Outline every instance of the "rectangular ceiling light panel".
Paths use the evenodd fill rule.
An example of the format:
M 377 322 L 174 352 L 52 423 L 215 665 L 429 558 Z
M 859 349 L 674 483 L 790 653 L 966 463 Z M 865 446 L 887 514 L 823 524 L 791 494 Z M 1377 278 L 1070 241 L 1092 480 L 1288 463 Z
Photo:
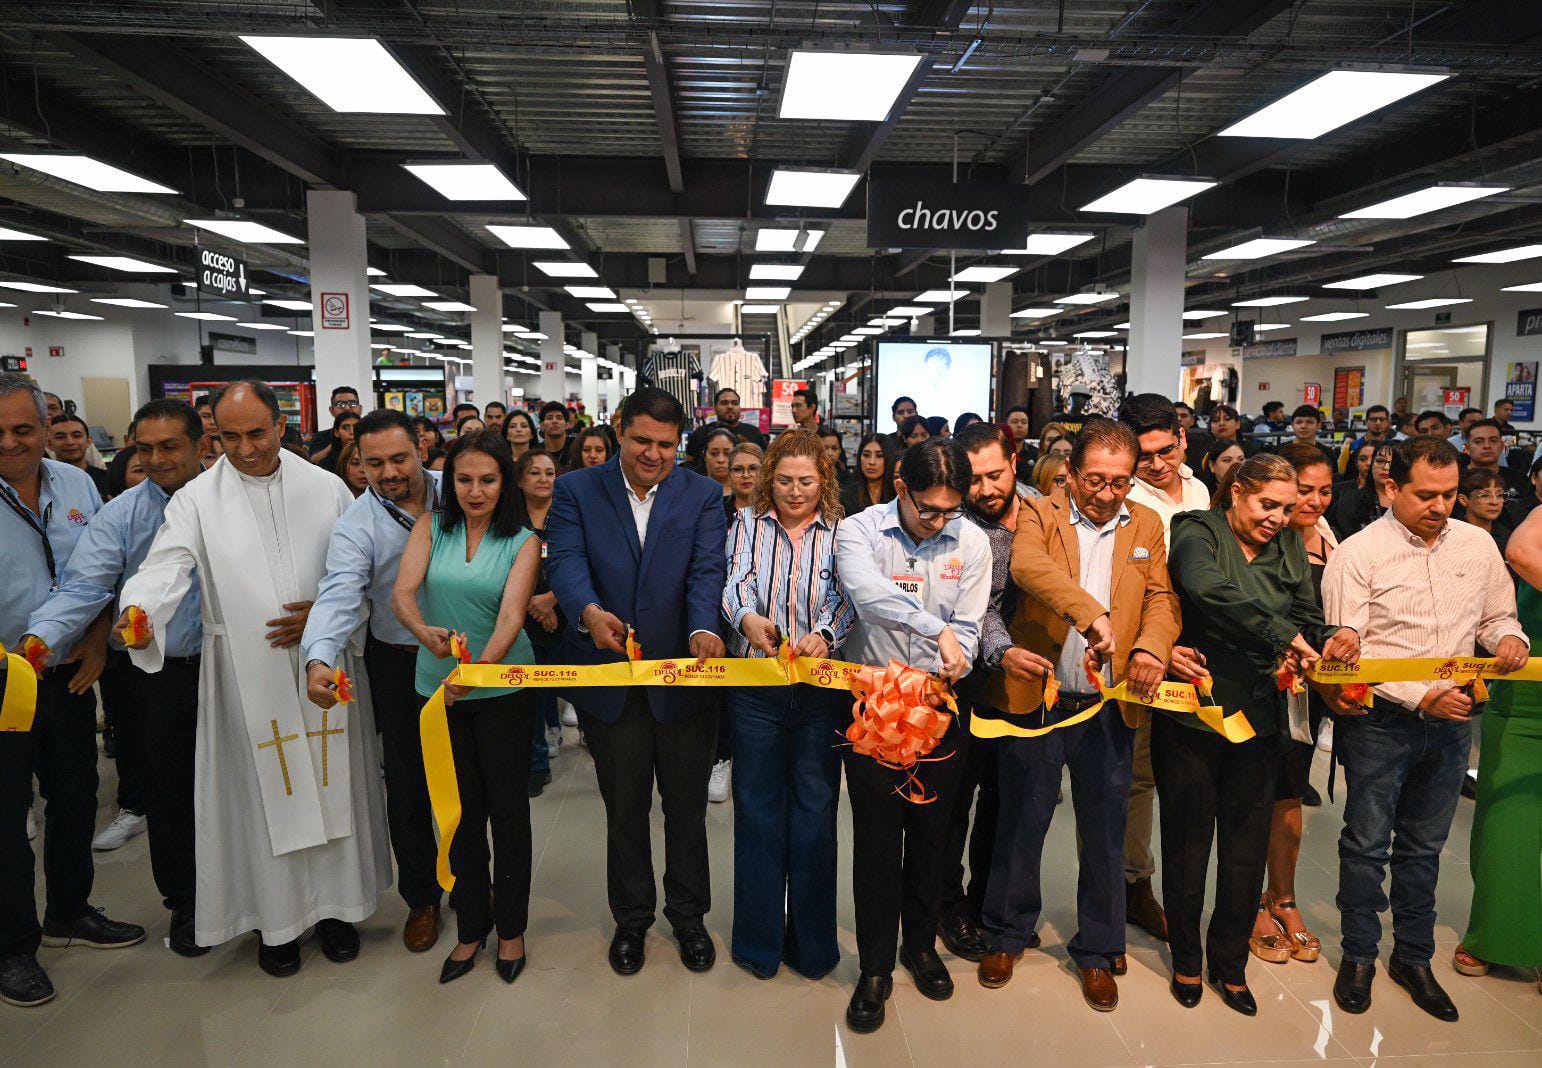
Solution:
M 784 119 L 880 122 L 887 118 L 897 98 L 921 60 L 920 54 L 883 54 L 873 53 L 792 51 L 789 56 L 778 116 Z
M 766 193 L 765 204 L 774 206 L 825 208 L 839 208 L 844 204 L 861 177 L 860 172 L 848 171 L 800 169 L 780 167 L 773 171 Z
M 402 114 L 444 115 L 444 111 L 379 41 L 370 38 L 241 36 L 242 40 L 335 111 L 342 113 Z
M 486 229 L 510 248 L 521 249 L 542 249 L 565 250 L 569 248 L 567 241 L 553 228 L 548 226 L 489 224 Z
M 200 229 L 205 229 L 241 243 L 276 245 L 285 244 L 304 244 L 302 240 L 256 222 L 222 219 L 186 219 L 185 223 Z
M 1040 233 L 1029 235 L 1023 248 L 1003 250 L 1005 255 L 1042 255 L 1049 256 L 1058 255 L 1091 240 L 1094 235 L 1090 234 L 1058 233 Z
M 100 192 L 174 194 L 175 190 L 81 154 L 63 153 L 0 153 L 0 158 Z
M 750 279 L 757 280 L 796 281 L 806 269 L 802 264 L 780 264 L 760 263 L 751 265 L 749 275 Z
M 177 273 L 177 269 L 126 256 L 71 254 L 68 259 L 112 270 L 129 273 Z
M 442 300 L 438 301 L 424 301 L 424 307 L 441 312 L 474 312 L 478 309 L 464 302 L 449 300 Z
M 951 276 L 950 280 L 959 283 L 993 283 L 1001 281 L 1018 272 L 1019 267 L 1008 265 L 1004 266 L 976 265 L 964 269 Z
M 489 163 L 466 161 L 447 161 L 443 162 L 418 162 L 402 164 L 404 168 L 450 201 L 521 201 L 526 199 L 525 194 L 512 183 L 498 168 Z
M 598 278 L 597 272 L 589 264 L 582 262 L 560 261 L 535 261 L 534 266 L 549 277 L 558 278 Z
M 1134 179 L 1104 196 L 1082 206 L 1081 211 L 1088 211 L 1144 215 L 1151 214 L 1185 200 L 1216 186 L 1217 182 L 1205 179 L 1168 177 L 1144 177 Z
M 1340 215 L 1343 219 L 1405 219 L 1466 203 L 1508 191 L 1510 187 L 1453 184 L 1449 185 L 1435 185 Z
M 1453 262 L 1463 263 L 1502 264 L 1521 261 L 1542 256 L 1542 244 L 1531 244 L 1470 256 L 1457 258 Z
M 1310 299 L 1306 296 L 1288 295 L 1273 296 L 1253 298 L 1234 302 L 1231 307 L 1273 307 L 1302 302 Z
M 1203 259 L 1212 260 L 1255 259 L 1274 255 L 1314 244 L 1313 240 L 1258 238 L 1235 245 L 1204 256 Z
M 1324 284 L 1323 288 L 1351 290 L 1370 290 L 1421 279 L 1423 275 L 1416 275 L 1384 272 L 1374 273 Z
M 1313 139 L 1449 78 L 1446 74 L 1344 70 L 1328 72 L 1219 132 L 1218 136 L 1293 139 Z

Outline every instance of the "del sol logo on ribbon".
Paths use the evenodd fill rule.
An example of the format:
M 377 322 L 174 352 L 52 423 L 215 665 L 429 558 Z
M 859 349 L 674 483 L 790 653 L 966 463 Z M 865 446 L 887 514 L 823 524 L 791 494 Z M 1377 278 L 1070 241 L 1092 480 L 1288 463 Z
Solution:
M 868 245 L 872 248 L 927 248 L 973 250 L 997 250 L 1024 247 L 1030 223 L 1025 187 L 1008 183 L 925 183 L 873 177 L 868 184 Z

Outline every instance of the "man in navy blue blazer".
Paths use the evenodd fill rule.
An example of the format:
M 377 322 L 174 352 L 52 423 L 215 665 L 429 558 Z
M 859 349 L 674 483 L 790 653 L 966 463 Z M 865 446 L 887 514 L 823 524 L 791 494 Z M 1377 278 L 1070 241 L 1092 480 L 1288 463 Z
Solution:
M 570 472 L 558 479 L 547 525 L 549 583 L 570 623 L 563 637 L 563 663 L 604 663 L 624 659 L 628 626 L 648 659 L 723 657 L 720 603 L 726 579 L 726 527 L 720 485 L 674 465 L 686 413 L 678 401 L 663 390 L 645 386 L 621 404 L 619 454 L 604 465 Z M 683 964 L 695 972 L 712 968 L 716 953 L 703 921 L 711 903 L 705 820 L 708 780 L 715 752 L 717 721 L 712 690 L 650 687 L 576 688 L 568 696 L 578 710 L 606 808 L 608 898 L 616 926 L 608 959 L 618 974 L 632 975 L 644 965 L 644 934 L 655 919 L 656 895 L 648 818 L 656 779 L 665 821 L 665 915 L 674 928 Z

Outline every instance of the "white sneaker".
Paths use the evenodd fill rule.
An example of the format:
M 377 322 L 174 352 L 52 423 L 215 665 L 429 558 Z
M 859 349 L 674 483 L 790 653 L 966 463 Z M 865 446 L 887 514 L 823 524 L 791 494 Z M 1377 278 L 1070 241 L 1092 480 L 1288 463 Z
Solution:
M 145 832 L 147 827 L 146 817 L 121 809 L 114 820 L 99 834 L 92 841 L 92 849 L 96 851 L 110 851 L 118 849 L 131 839 Z
M 564 726 L 576 727 L 579 725 L 576 710 L 570 703 L 562 702 L 561 723 Z
M 714 763 L 709 779 L 708 788 L 708 801 L 715 803 L 727 802 L 730 794 L 730 762 L 725 760 Z
M 546 727 L 545 737 L 548 759 L 555 759 L 559 754 L 562 742 L 562 727 Z
M 1317 749 L 1324 752 L 1332 752 L 1333 730 L 1333 722 L 1331 718 L 1325 718 L 1319 729 L 1316 745 Z
M 26 827 L 27 837 L 29 841 L 36 840 L 38 833 L 38 829 L 33 811 L 29 809 L 26 815 Z

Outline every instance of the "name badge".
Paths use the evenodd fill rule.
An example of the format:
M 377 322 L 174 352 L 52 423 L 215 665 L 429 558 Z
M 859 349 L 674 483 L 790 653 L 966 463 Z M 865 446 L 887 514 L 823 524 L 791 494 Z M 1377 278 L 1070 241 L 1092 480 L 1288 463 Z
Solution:
M 545 541 L 542 540 L 540 550 L 540 557 L 543 561 L 547 559 L 549 550 L 548 545 Z
M 917 575 L 892 575 L 892 580 L 901 591 L 924 600 L 925 577 Z

